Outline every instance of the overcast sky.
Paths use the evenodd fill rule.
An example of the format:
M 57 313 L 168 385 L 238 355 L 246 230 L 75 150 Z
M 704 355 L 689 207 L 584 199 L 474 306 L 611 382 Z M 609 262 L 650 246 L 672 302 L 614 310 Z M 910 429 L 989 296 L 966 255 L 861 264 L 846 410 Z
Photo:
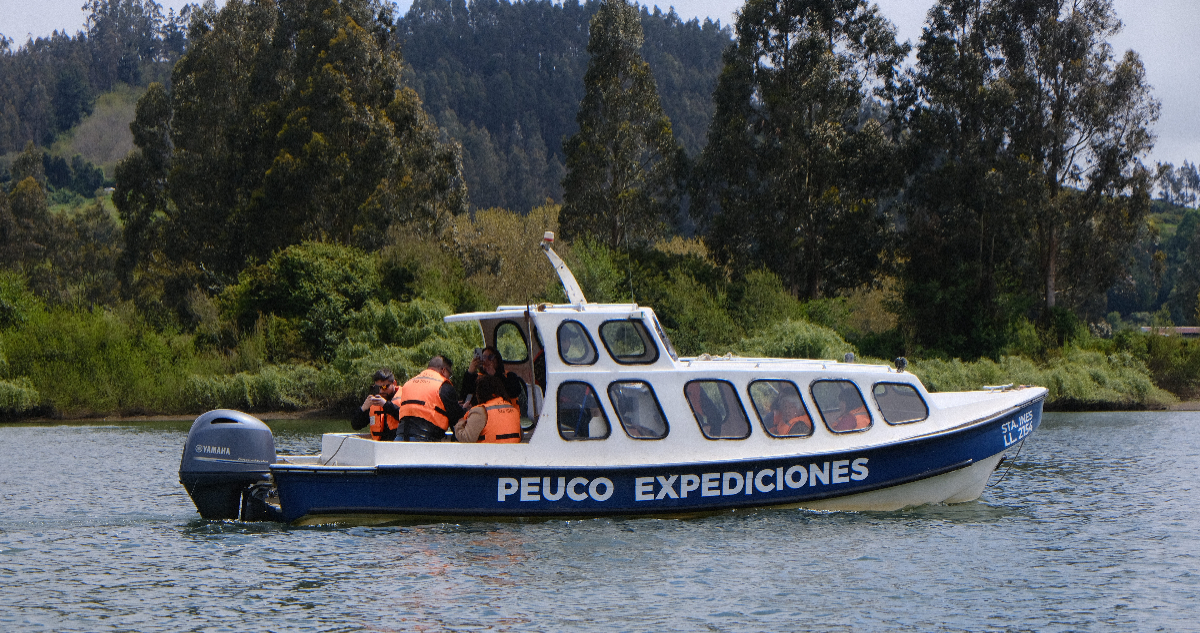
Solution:
M 1113 0 L 1117 14 L 1126 27 L 1112 42 L 1118 55 L 1131 48 L 1140 54 L 1146 67 L 1148 80 L 1162 104 L 1161 116 L 1156 126 L 1157 142 L 1148 164 L 1158 161 L 1180 164 L 1183 160 L 1200 161 L 1200 60 L 1200 4 L 1194 0 Z M 57 29 L 73 32 L 82 29 L 85 14 L 81 8 L 85 0 L 0 0 L 0 32 L 20 45 L 30 36 L 45 36 Z M 883 13 L 897 25 L 900 39 L 916 44 L 927 12 L 934 0 L 876 0 Z M 711 17 L 727 25 L 733 21 L 733 12 L 742 5 L 742 0 L 678 0 L 657 4 L 665 10 L 672 5 L 683 19 Z M 165 8 L 180 8 L 186 0 L 160 0 Z M 402 12 L 407 10 L 411 0 L 402 0 L 398 3 Z

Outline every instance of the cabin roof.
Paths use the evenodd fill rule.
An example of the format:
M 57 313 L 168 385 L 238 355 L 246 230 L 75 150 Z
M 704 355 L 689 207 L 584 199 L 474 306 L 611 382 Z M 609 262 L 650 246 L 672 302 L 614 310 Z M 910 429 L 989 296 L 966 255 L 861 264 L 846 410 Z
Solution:
M 626 315 L 633 311 L 646 308 L 635 303 L 617 304 L 584 303 L 578 304 L 552 304 L 545 303 L 533 305 L 512 305 L 498 306 L 495 311 L 487 312 L 474 312 L 449 315 L 443 318 L 446 323 L 469 321 L 478 321 L 496 319 L 509 319 L 522 316 L 526 310 L 542 313 L 563 313 L 576 314 L 580 313 L 599 314 Z

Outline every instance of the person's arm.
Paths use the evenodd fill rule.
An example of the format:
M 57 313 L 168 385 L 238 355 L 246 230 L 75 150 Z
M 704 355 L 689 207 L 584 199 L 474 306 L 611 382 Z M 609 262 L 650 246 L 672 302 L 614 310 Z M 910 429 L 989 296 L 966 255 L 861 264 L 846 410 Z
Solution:
M 457 440 L 464 443 L 474 443 L 478 441 L 481 433 L 486 423 L 486 410 L 482 407 L 474 407 L 469 411 L 464 419 L 454 426 L 454 433 Z
M 370 422 L 368 410 L 354 410 L 351 420 L 352 429 L 356 430 L 360 430 L 368 426 Z
M 439 391 L 439 395 L 442 401 L 445 413 L 451 427 L 462 418 L 465 412 L 457 400 L 457 393 L 455 387 L 448 381 L 441 384 Z
M 398 390 L 395 396 L 391 401 L 386 402 L 381 406 L 384 413 L 398 419 L 400 418 L 399 409 L 399 403 L 402 401 L 400 392 Z
M 464 375 L 461 387 L 461 391 L 457 395 L 455 400 L 460 402 L 465 399 L 469 395 L 474 396 L 477 386 L 477 375 L 474 371 L 469 371 Z

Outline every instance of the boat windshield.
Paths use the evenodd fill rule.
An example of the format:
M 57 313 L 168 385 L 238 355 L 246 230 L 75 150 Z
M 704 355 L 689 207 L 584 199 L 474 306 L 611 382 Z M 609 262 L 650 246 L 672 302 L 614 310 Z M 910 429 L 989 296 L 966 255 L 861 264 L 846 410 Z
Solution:
M 669 356 L 675 361 L 679 361 L 679 356 L 671 341 L 665 332 L 665 331 L 659 322 L 656 315 L 652 315 L 651 320 L 656 331 L 663 343 Z

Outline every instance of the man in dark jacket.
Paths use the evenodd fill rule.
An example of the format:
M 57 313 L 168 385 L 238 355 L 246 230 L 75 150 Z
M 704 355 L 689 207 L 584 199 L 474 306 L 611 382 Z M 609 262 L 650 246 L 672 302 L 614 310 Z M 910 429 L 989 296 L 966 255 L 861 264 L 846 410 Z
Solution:
M 453 363 L 441 355 L 430 358 L 427 369 L 405 383 L 401 390 L 403 395 L 400 405 L 400 425 L 395 441 L 441 441 L 450 427 L 462 418 L 464 412 L 457 399 L 457 392 L 451 380 Z
M 352 417 L 351 425 L 354 430 L 360 430 L 369 425 L 372 438 L 379 441 L 394 441 L 400 424 L 399 406 L 401 402 L 401 392 L 392 372 L 382 368 L 373 375 L 374 387 L 359 409 Z

